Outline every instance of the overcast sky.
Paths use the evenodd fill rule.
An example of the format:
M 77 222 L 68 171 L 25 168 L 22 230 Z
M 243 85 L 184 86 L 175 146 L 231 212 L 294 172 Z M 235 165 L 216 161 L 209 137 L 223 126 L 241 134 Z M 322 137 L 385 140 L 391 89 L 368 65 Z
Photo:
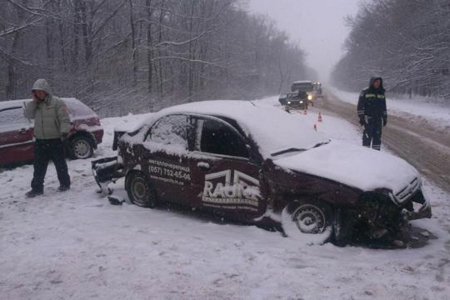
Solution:
M 345 26 L 344 18 L 347 16 L 354 16 L 358 8 L 358 3 L 362 0 L 248 0 L 248 9 L 252 12 L 267 15 L 275 21 L 278 28 L 288 33 L 292 41 L 298 43 L 302 49 L 306 51 L 308 65 L 319 72 L 320 80 L 327 80 L 330 72 L 339 59 L 343 54 L 343 44 L 349 32 L 349 28 Z

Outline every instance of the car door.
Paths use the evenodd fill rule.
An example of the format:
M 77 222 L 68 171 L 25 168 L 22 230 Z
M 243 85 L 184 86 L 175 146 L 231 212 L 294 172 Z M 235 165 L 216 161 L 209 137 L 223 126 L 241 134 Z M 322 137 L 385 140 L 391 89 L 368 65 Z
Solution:
M 260 166 L 251 159 L 251 148 L 248 139 L 229 123 L 219 118 L 202 116 L 196 116 L 195 121 L 195 141 L 194 150 L 190 158 L 192 182 L 191 187 L 191 194 L 196 196 L 197 206 L 207 207 L 240 217 L 247 218 L 254 218 L 264 213 L 266 203 L 262 200 L 261 189 Z
M 0 165 L 7 165 L 32 161 L 34 158 L 34 148 L 33 127 L 31 121 L 25 118 L 23 114 L 23 108 L 19 106 L 11 107 L 0 110 Z
M 142 153 L 139 159 L 144 170 L 153 184 L 159 198 L 164 201 L 186 203 L 190 202 L 185 192 L 189 189 L 190 181 L 190 171 L 187 158 L 188 150 L 188 137 L 190 124 L 188 115 L 178 114 L 174 114 L 165 116 L 155 122 L 148 131 L 141 146 L 136 144 L 135 147 L 142 147 L 134 153 Z

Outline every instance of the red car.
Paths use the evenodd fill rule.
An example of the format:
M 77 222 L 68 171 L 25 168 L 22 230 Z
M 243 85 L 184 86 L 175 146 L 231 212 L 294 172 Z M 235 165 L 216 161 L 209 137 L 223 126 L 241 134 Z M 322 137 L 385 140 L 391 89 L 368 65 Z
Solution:
M 113 148 L 118 149 L 118 157 L 104 158 L 91 162 L 95 178 L 105 194 L 112 192 L 108 188 L 108 183 L 125 176 L 125 185 L 130 201 L 138 206 L 153 207 L 162 202 L 175 202 L 194 209 L 203 209 L 251 223 L 270 225 L 282 229 L 289 236 L 297 236 L 303 239 L 312 234 L 316 242 L 331 240 L 338 244 L 344 244 L 355 237 L 379 238 L 383 234 L 394 238 L 407 224 L 407 220 L 431 217 L 431 206 L 422 192 L 420 173 L 407 162 L 389 154 L 358 146 L 330 140 L 314 130 L 300 118 L 273 107 L 242 101 L 205 101 L 171 107 L 154 114 L 136 130 L 126 133 L 116 130 Z
M 0 102 L 0 166 L 20 164 L 30 162 L 34 160 L 34 135 L 33 120 L 29 120 L 24 117 L 23 112 L 24 103 L 31 101 L 30 99 L 27 100 L 17 100 Z M 78 159 L 83 159 L 91 157 L 98 144 L 102 142 L 103 132 L 99 118 L 95 112 L 78 100 L 73 98 L 63 98 L 68 108 L 72 126 L 69 136 L 67 147 L 71 158 Z

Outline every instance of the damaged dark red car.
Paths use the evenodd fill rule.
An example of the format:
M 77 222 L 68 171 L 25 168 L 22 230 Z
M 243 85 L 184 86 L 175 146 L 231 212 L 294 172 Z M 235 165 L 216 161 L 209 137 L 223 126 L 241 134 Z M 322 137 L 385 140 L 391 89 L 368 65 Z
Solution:
M 409 164 L 400 158 L 374 150 L 330 140 L 314 130 L 300 118 L 268 105 L 256 104 L 246 101 L 207 101 L 171 107 L 154 114 L 137 129 L 132 132 L 116 132 L 114 145 L 118 150 L 118 156 L 93 161 L 93 171 L 99 185 L 107 192 L 107 183 L 125 175 L 125 188 L 132 203 L 144 207 L 154 207 L 163 202 L 175 202 L 191 208 L 202 209 L 243 221 L 256 224 L 273 224 L 289 236 L 314 237 L 321 242 L 330 241 L 342 245 L 357 231 L 372 237 L 387 232 L 394 234 L 411 219 L 431 217 L 430 205 L 422 192 L 420 174 Z
M 32 100 L 30 99 L 0 102 L 0 166 L 11 166 L 24 163 L 32 162 L 34 159 L 34 144 L 35 140 L 34 133 L 34 125 L 33 121 L 25 118 L 23 112 L 24 103 Z M 66 104 L 68 109 L 71 122 L 71 128 L 67 142 L 67 151 L 73 159 L 85 159 L 91 157 L 98 144 L 102 143 L 103 133 L 103 129 L 100 123 L 100 119 L 94 111 L 80 101 L 74 98 L 61 98 Z

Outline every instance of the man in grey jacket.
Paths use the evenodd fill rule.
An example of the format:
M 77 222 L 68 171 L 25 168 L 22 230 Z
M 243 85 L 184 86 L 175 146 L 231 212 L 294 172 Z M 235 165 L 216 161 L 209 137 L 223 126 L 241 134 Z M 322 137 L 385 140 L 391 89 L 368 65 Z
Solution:
M 48 163 L 51 159 L 55 166 L 60 185 L 58 191 L 65 191 L 70 189 L 70 178 L 68 172 L 68 168 L 65 159 L 63 140 L 66 139 L 71 127 L 70 120 L 66 104 L 59 98 L 52 95 L 50 87 L 48 83 L 45 79 L 38 79 L 32 87 L 33 101 L 29 102 L 25 107 L 24 113 L 25 117 L 35 120 L 34 133 L 36 138 L 35 147 L 34 173 L 30 191 L 26 193 L 26 196 L 31 198 L 43 194 L 44 180 L 47 169 Z

